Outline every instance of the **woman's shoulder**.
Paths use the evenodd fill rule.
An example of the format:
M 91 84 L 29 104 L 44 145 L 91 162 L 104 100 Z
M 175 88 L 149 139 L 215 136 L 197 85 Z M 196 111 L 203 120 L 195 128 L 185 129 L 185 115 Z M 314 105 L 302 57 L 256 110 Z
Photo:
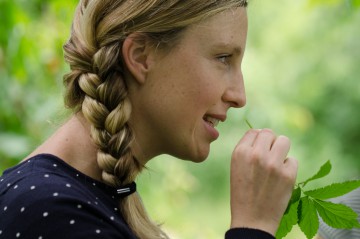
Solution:
M 23 162 L 16 166 L 5 171 L 0 180 L 0 205 L 2 209 L 2 213 L 6 213 L 18 211 L 23 212 L 29 210 L 36 214 L 36 211 L 42 211 L 49 206 L 52 210 L 56 210 L 60 205 L 70 207 L 72 201 L 77 204 L 91 202 L 89 199 L 91 196 L 87 195 L 84 184 L 75 182 L 75 176 L 71 176 L 71 172 L 64 170 L 62 163 L 51 155 L 38 155 Z M 61 204 L 58 202 L 64 202 Z
M 55 156 L 43 154 L 35 156 L 25 161 L 14 167 L 4 171 L 4 173 L 0 178 L 0 192 L 1 204 L 7 201 L 27 204 L 36 203 L 43 201 L 52 202 L 61 199 L 73 200 L 79 202 L 84 202 L 88 204 L 98 204 L 102 201 L 105 201 L 105 204 L 114 204 L 116 200 L 115 190 L 98 181 L 95 180 L 85 175 L 68 165 L 63 161 Z
M 64 163 L 59 159 L 52 155 L 37 155 L 15 166 L 4 171 L 3 175 L 0 178 L 0 194 L 2 198 L 7 197 L 14 199 L 14 197 L 25 195 L 29 195 L 33 196 L 28 200 L 32 200 L 42 198 L 47 198 L 52 192 L 52 196 L 59 196 L 59 192 L 72 192 L 66 188 L 71 188 L 77 180 L 75 180 L 76 176 L 75 173 L 65 167 Z
M 21 234 L 33 235 L 35 239 L 56 233 L 57 237 L 51 236 L 51 238 L 81 238 L 86 236 L 90 238 L 112 238 L 112 236 L 120 238 L 123 234 L 128 236 L 125 238 L 132 238 L 130 229 L 128 228 L 119 212 L 116 200 L 112 200 L 111 196 L 107 194 L 100 188 L 89 178 L 70 168 L 59 159 L 50 155 L 38 155 L 10 169 L 6 170 L 0 180 L 0 218 L 7 218 L 7 221 L 0 220 L 0 230 L 3 235 Z

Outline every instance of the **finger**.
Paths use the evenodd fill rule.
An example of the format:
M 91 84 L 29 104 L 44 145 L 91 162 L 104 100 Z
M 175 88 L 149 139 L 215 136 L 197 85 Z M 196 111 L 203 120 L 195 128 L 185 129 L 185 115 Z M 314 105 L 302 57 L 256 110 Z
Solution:
M 261 151 L 265 150 L 265 152 L 271 151 L 270 150 L 272 146 L 272 145 L 276 138 L 275 134 L 269 129 L 262 129 L 258 134 L 255 140 L 253 145 L 256 149 Z
M 283 163 L 286 168 L 290 168 L 296 171 L 297 171 L 298 167 L 298 162 L 296 158 L 292 157 L 287 157 L 284 162 L 285 163 Z
M 256 129 L 249 129 L 241 139 L 238 144 L 239 145 L 251 147 L 253 144 L 260 130 Z
M 293 179 L 295 181 L 297 176 L 298 166 L 298 160 L 293 157 L 287 157 L 285 161 L 284 162 L 284 166 L 286 170 Z
M 272 146 L 271 151 L 272 158 L 277 159 L 276 161 L 280 164 L 284 163 L 285 159 L 287 158 L 288 152 L 289 152 L 291 143 L 289 139 L 285 136 L 278 136 Z

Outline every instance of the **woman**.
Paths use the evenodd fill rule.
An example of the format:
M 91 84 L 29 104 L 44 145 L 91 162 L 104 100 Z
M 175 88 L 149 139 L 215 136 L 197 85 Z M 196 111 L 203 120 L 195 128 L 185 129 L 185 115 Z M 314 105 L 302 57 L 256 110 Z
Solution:
M 247 35 L 246 0 L 216 0 L 210 1 L 176 0 L 172 1 L 152 0 L 81 0 L 73 21 L 71 37 L 64 47 L 66 60 L 70 66 L 71 72 L 64 77 L 66 106 L 74 110 L 72 117 L 19 165 L 6 171 L 1 179 L 0 218 L 0 238 L 136 238 L 168 238 L 158 225 L 149 219 L 136 191 L 135 179 L 150 159 L 161 154 L 169 154 L 181 159 L 199 162 L 205 160 L 209 153 L 210 143 L 218 138 L 217 124 L 226 120 L 226 111 L 232 107 L 243 107 L 246 101 L 241 66 Z M 289 140 L 283 136 L 277 137 L 270 129 L 247 131 L 233 151 L 231 167 L 231 228 L 226 234 L 225 238 L 273 238 L 290 197 L 297 172 L 297 161 L 287 156 L 290 146 Z

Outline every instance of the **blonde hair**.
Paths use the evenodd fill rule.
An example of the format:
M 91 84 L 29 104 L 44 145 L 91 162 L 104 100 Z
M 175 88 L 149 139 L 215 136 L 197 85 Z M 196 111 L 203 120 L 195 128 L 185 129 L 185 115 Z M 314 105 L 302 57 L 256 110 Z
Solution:
M 102 178 L 105 183 L 115 187 L 124 185 L 134 181 L 144 166 L 132 155 L 131 144 L 133 138 L 131 128 L 127 125 L 131 112 L 131 104 L 127 96 L 127 87 L 124 80 L 126 69 L 121 53 L 122 45 L 128 35 L 135 32 L 141 33 L 153 40 L 156 46 L 166 50 L 171 48 L 180 37 L 180 33 L 190 25 L 196 23 L 225 10 L 237 7 L 245 7 L 248 3 L 244 0 L 81 0 L 77 8 L 72 25 L 71 37 L 64 46 L 65 60 L 69 63 L 71 71 L 64 76 L 65 92 L 65 105 L 76 112 L 81 112 L 91 125 L 91 136 L 98 148 L 97 163 L 103 171 Z M 169 238 L 157 225 L 149 219 L 137 192 L 120 201 L 120 209 L 126 221 L 138 238 L 146 239 Z

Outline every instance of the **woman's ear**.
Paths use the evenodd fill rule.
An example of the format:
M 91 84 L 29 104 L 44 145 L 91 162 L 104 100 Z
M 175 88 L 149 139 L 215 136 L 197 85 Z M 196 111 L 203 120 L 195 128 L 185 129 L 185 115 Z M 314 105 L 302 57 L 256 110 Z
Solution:
M 147 74 L 149 67 L 149 55 L 151 52 L 149 40 L 145 35 L 138 33 L 133 33 L 126 37 L 123 44 L 122 51 L 123 58 L 127 68 L 137 82 L 141 84 L 145 82 Z

